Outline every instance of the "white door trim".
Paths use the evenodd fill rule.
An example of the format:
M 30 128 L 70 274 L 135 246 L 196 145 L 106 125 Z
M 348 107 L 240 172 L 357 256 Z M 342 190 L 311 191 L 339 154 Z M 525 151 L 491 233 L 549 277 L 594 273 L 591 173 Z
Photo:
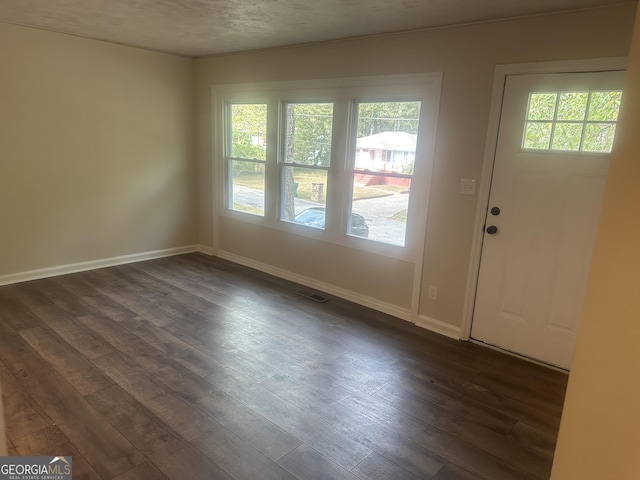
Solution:
M 562 61 L 501 65 L 497 65 L 495 70 L 491 104 L 482 170 L 478 193 L 478 200 L 471 248 L 461 329 L 461 340 L 469 340 L 470 338 L 480 264 L 483 236 L 483 230 L 488 204 L 497 143 L 500 118 L 506 77 L 510 75 L 553 73 L 575 73 L 599 71 L 626 70 L 627 57 L 611 57 L 607 58 L 567 61 Z

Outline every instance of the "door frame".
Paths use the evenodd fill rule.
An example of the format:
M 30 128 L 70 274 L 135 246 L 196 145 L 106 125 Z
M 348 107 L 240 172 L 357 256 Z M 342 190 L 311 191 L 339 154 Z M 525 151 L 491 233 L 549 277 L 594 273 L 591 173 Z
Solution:
M 627 57 L 610 57 L 592 59 L 497 65 L 495 69 L 491 103 L 482 169 L 478 192 L 478 197 L 466 287 L 460 336 L 460 340 L 470 340 L 475 304 L 484 234 L 483 229 L 486 219 L 493 173 L 506 78 L 510 75 L 544 74 L 557 73 L 577 73 L 618 70 L 626 70 Z

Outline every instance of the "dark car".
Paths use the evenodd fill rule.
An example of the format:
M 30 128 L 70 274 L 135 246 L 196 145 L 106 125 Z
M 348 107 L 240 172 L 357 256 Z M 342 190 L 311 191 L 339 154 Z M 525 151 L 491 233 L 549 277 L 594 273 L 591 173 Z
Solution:
M 311 207 L 301 212 L 295 216 L 294 221 L 301 224 L 312 227 L 323 229 L 325 228 L 325 208 L 319 207 Z M 350 229 L 349 233 L 352 235 L 367 238 L 369 233 L 369 228 L 363 216 L 352 211 L 351 216 Z

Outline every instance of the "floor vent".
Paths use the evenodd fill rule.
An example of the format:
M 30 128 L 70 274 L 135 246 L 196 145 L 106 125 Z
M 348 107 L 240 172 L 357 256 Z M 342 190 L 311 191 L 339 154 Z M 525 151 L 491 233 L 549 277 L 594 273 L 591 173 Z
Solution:
M 304 297 L 308 298 L 317 302 L 323 303 L 328 301 L 328 298 L 321 295 L 320 294 L 307 291 L 303 290 L 296 290 L 295 293 Z

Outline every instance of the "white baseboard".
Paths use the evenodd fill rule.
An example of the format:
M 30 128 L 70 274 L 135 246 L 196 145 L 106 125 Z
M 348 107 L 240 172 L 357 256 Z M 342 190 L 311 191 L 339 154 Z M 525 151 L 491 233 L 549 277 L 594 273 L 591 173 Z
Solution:
M 216 256 L 269 274 L 287 280 L 312 288 L 316 290 L 336 296 L 390 315 L 406 321 L 410 321 L 410 310 L 395 305 L 380 301 L 374 298 L 307 277 L 293 273 L 289 271 L 275 267 L 224 251 L 217 251 Z
M 219 257 L 308 287 L 376 310 L 406 321 L 412 322 L 410 309 L 404 308 L 364 295 L 263 263 L 223 251 L 214 252 L 213 248 L 203 245 L 186 246 L 127 255 L 57 266 L 0 276 L 0 286 L 68 274 L 131 263 L 189 253 L 198 252 L 211 256 L 215 254 Z M 424 316 L 418 316 L 415 325 L 455 339 L 461 339 L 461 328 Z
M 436 319 L 431 318 L 423 315 L 419 315 L 415 324 L 418 326 L 454 339 L 459 340 L 461 339 L 461 331 L 460 327 L 456 327 L 449 324 Z
M 201 244 L 197 246 L 197 250 L 198 252 L 211 256 L 215 255 L 214 254 L 214 249 L 211 247 L 204 245 Z
M 194 245 L 190 246 L 186 246 L 140 253 L 82 262 L 45 268 L 0 276 L 0 286 L 45 278 L 79 272 L 136 262 L 201 251 L 206 247 Z

